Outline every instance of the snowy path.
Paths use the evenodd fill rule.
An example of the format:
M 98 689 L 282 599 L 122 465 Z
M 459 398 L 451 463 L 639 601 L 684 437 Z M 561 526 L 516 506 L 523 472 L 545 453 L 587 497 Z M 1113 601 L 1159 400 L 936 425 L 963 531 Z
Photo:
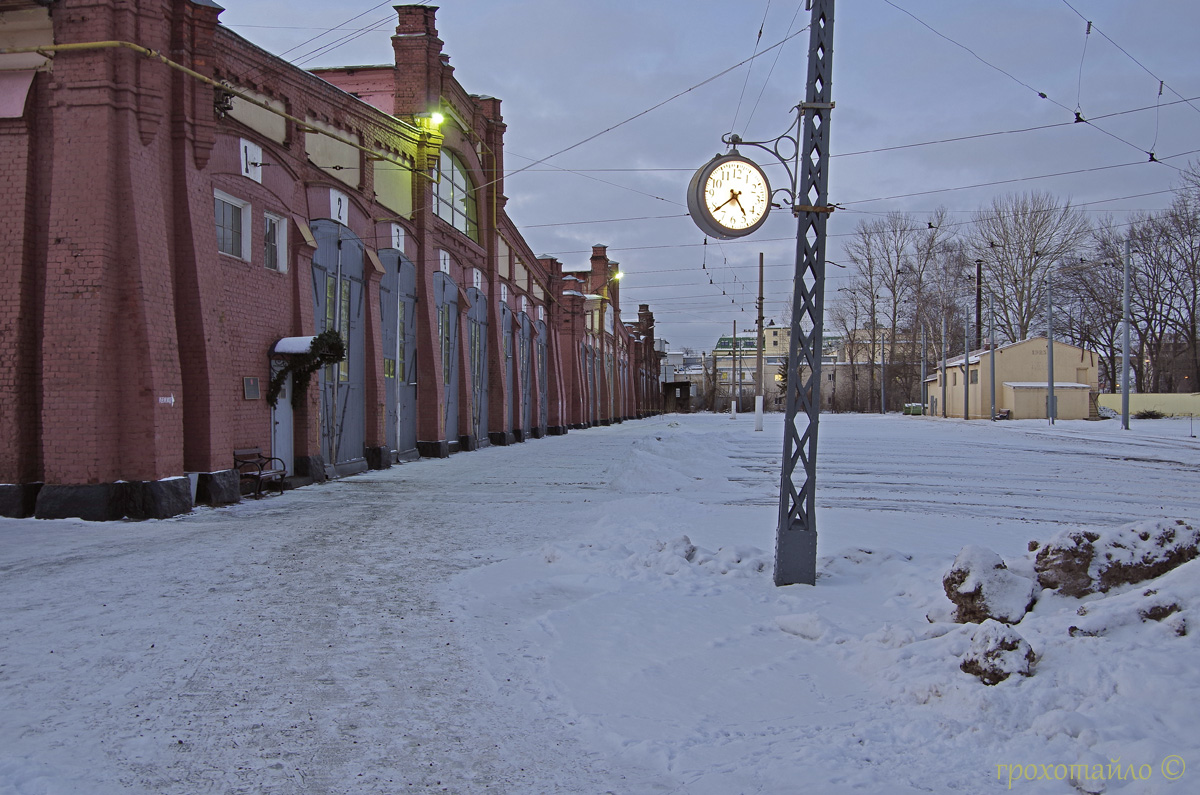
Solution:
M 453 574 L 511 550 L 559 538 L 564 528 L 544 515 L 569 506 L 591 491 L 595 459 L 577 456 L 587 434 L 411 465 L 165 522 L 109 524 L 0 520 L 0 602 L 4 607 L 0 685 L 5 710 L 0 725 L 0 791 L 37 791 L 37 782 L 55 782 L 52 791 L 191 793 L 438 791 L 596 791 L 594 767 L 613 780 L 612 766 L 550 726 L 530 725 L 494 708 L 491 683 L 476 668 L 436 595 Z M 629 438 L 592 433 L 591 455 L 611 457 Z
M 1000 700 L 1006 688 L 973 688 L 928 650 L 957 648 L 959 634 L 925 638 L 925 613 L 940 603 L 940 576 L 964 542 L 985 543 L 1009 559 L 1066 524 L 1114 525 L 1155 515 L 1200 519 L 1200 447 L 1182 422 L 1141 423 L 1128 435 L 1111 423 L 961 423 L 924 418 L 835 416 L 823 419 L 819 501 L 823 588 L 770 586 L 781 419 L 755 435 L 750 417 L 693 416 L 631 423 L 409 465 L 163 522 L 121 525 L 0 519 L 0 793 L 97 793 L 686 792 L 773 792 L 802 776 L 826 792 L 982 791 L 1005 756 L 1055 744 L 1021 729 L 973 722 L 976 708 L 1029 720 L 1062 707 L 1028 680 L 1032 702 L 1021 707 Z M 1088 720 L 1120 719 L 1120 699 L 1105 697 Z M 702 552 L 689 564 L 673 545 L 685 532 Z M 1193 674 L 1173 687 L 1195 693 Z M 989 751 L 970 760 L 972 742 Z

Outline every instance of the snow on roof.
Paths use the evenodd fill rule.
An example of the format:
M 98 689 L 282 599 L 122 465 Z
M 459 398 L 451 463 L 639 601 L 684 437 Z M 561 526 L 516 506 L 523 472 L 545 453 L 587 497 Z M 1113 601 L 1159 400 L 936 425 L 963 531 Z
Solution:
M 571 265 L 563 264 L 560 270 L 564 273 L 589 272 L 592 270 L 590 263 L 589 264 L 579 265 Z
M 1015 389 L 1024 389 L 1047 388 L 1048 384 L 1044 381 L 1022 382 L 1003 382 L 1005 386 L 1011 387 Z M 1089 385 L 1076 382 L 1054 382 L 1054 389 L 1090 389 Z
M 575 296 L 583 298 L 587 297 L 583 294 L 574 290 L 564 290 L 563 293 L 564 296 Z

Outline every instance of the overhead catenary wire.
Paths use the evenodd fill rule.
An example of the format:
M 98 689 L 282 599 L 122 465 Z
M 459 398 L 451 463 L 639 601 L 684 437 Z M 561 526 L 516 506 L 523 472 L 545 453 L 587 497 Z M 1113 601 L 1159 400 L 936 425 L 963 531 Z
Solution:
M 765 79 L 745 124 L 745 128 L 748 129 L 772 77 L 782 51 L 781 47 L 776 53 Z M 791 35 L 791 31 L 799 17 L 800 11 L 804 8 L 806 4 L 802 2 L 797 2 L 797 9 L 788 26 L 787 35 Z
M 1082 88 L 1083 69 L 1087 51 L 1087 46 L 1092 30 L 1092 22 L 1087 20 L 1082 54 L 1079 65 L 1077 83 L 1077 90 L 1076 113 L 1080 112 L 1082 108 L 1081 104 Z
M 386 0 L 344 21 L 333 27 L 325 28 L 318 34 L 274 56 L 282 63 L 289 63 L 284 56 L 298 49 L 314 42 L 331 32 L 340 29 L 344 26 L 385 6 L 391 4 L 391 0 Z M 268 67 L 264 64 L 242 77 L 247 80 L 251 80 Z
M 903 13 L 942 39 L 962 49 L 988 67 L 1004 75 L 1021 86 L 1034 93 L 1040 98 L 1046 100 L 1072 114 L 1076 123 L 1083 123 L 1103 134 L 1150 156 L 1150 162 L 1159 162 L 1148 152 L 1134 143 L 1103 128 L 1084 116 L 1079 108 L 1073 111 L 1065 105 L 1042 91 L 1035 88 L 1003 68 L 985 59 L 968 46 L 939 31 L 911 12 L 891 0 L 883 0 L 884 3 Z
M 507 173 L 505 179 L 535 166 L 544 164 L 550 160 L 611 132 L 666 105 L 675 100 L 714 81 L 754 59 L 766 54 L 807 30 L 807 26 L 754 55 L 715 74 L 710 77 L 659 102 L 652 106 L 560 150 L 535 161 L 529 165 Z M 494 180 L 478 187 L 486 187 L 499 180 Z
M 1200 107 L 1192 103 L 1200 100 L 1200 98 L 1184 99 L 1182 95 L 1156 74 L 1109 36 L 1098 26 L 1093 26 L 1095 31 L 1113 46 L 1154 79 L 1160 82 L 1160 91 L 1163 84 L 1168 90 L 1200 114 Z M 1061 0 L 1069 9 L 1082 19 L 1086 20 L 1085 16 L 1080 12 L 1067 0 Z
M 752 60 L 748 63 L 744 82 L 738 100 L 730 127 L 731 132 L 737 132 L 737 121 L 741 108 L 750 77 L 753 71 L 753 56 L 757 55 L 758 47 L 761 42 L 771 2 L 767 0 L 762 21 L 758 30 L 752 55 Z
M 1052 175 L 1041 175 L 978 184 L 947 189 L 939 189 L 892 197 L 884 197 L 855 201 L 848 201 L 845 205 L 862 204 L 920 195 L 933 195 L 938 193 L 1024 181 L 1041 179 L 1050 177 L 1127 167 L 1135 165 L 1145 165 L 1141 160 L 1135 163 L 1129 163 L 1063 172 Z M 703 244 L 674 243 L 660 245 L 610 248 L 610 252 L 647 250 L 692 248 Z M 1083 202 L 1078 206 L 1129 199 L 1175 192 L 1171 190 L 1162 190 L 1101 199 L 1090 202 Z M 776 238 L 757 238 L 753 241 L 743 240 L 722 241 L 727 244 L 751 243 L 786 242 L 793 241 L 794 237 L 780 237 Z M 590 250 L 553 251 L 548 255 L 557 257 L 581 254 L 590 254 Z M 829 233 L 826 237 L 833 238 L 853 237 L 855 233 Z M 1200 153 L 1200 149 L 1170 156 L 1181 157 L 1190 154 Z M 870 213 L 847 205 L 844 211 Z M 952 222 L 952 225 L 968 225 L 970 221 Z M 961 212 L 977 212 L 973 210 Z
M 308 64 L 320 57 L 367 34 L 375 31 L 396 20 L 393 15 L 389 15 L 343 36 L 336 40 L 295 58 L 293 63 L 298 67 Z
M 972 134 L 840 153 L 832 153 L 831 158 L 841 158 L 889 152 L 979 139 L 998 136 L 1021 134 L 1057 128 L 1074 127 L 1074 122 L 1066 121 L 1042 125 Z M 693 172 L 693 168 L 680 167 L 656 168 L 624 168 L 616 167 L 589 169 L 574 169 L 548 165 L 546 169 L 533 168 L 529 171 L 554 171 L 576 174 L 621 189 L 630 191 L 673 204 L 681 203 L 614 182 L 590 177 L 594 173 L 625 172 Z M 1093 118 L 1097 120 L 1110 118 L 1157 109 L 1160 105 L 1150 105 L 1102 114 Z M 1165 107 L 1197 101 L 1200 97 L 1194 97 L 1160 104 Z M 523 159 L 533 159 L 513 152 L 508 153 Z M 768 167 L 779 165 L 774 163 L 766 163 Z M 1169 158 L 1157 158 L 1158 163 Z

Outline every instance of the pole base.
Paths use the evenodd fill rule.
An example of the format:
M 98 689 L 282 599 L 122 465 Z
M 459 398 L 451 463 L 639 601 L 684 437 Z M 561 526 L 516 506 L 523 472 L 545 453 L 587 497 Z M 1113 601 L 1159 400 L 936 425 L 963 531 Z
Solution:
M 815 530 L 793 529 L 778 531 L 774 576 L 775 586 L 783 586 L 797 584 L 815 585 L 816 575 L 816 562 L 817 534 Z

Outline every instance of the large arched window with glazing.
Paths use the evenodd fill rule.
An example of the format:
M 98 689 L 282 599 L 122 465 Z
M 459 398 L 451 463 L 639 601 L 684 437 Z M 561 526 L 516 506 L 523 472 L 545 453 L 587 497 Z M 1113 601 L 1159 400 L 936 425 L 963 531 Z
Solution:
M 445 150 L 440 152 L 438 181 L 434 185 L 435 211 L 438 216 L 478 243 L 478 231 L 476 205 L 473 186 L 465 166 L 459 158 Z

